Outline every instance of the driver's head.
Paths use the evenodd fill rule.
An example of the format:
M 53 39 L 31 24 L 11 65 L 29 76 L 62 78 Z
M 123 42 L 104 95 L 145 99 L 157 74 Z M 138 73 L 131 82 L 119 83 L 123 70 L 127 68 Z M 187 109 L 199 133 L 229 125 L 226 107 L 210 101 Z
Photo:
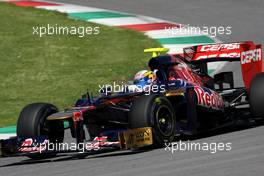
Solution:
M 140 85 L 144 87 L 146 85 L 148 85 L 152 83 L 156 80 L 156 76 L 154 72 L 146 70 L 142 70 L 138 72 L 137 72 L 134 78 L 134 82 L 132 82 L 136 85 Z

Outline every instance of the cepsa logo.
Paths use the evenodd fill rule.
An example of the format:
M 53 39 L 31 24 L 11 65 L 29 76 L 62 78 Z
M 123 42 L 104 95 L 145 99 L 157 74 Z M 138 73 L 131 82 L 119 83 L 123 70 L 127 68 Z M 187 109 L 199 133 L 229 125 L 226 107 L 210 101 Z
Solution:
M 201 46 L 200 50 L 201 52 L 210 51 L 215 51 L 226 50 L 230 50 L 239 49 L 240 48 L 240 44 L 238 43 L 232 43 L 228 44 L 223 44 L 207 45 Z
M 198 103 L 198 104 L 202 106 L 207 107 L 218 110 L 223 109 L 224 105 L 224 103 L 222 97 L 217 93 L 213 91 L 212 92 L 211 94 L 210 94 L 200 87 L 199 86 L 195 86 L 194 89 L 197 95 Z
M 260 61 L 262 57 L 262 53 L 261 49 L 254 49 L 256 50 L 251 50 L 245 51 L 241 53 L 241 64 L 245 64 L 253 62 Z

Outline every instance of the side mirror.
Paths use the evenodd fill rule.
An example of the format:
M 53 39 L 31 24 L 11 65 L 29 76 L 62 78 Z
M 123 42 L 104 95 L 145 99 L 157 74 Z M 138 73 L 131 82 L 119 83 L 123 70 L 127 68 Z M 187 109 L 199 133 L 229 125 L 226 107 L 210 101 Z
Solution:
M 214 77 L 215 84 L 219 85 L 219 89 L 222 90 L 223 90 L 223 84 L 225 83 L 229 84 L 230 88 L 234 88 L 234 85 L 233 72 L 220 72 L 222 73 L 215 74 Z

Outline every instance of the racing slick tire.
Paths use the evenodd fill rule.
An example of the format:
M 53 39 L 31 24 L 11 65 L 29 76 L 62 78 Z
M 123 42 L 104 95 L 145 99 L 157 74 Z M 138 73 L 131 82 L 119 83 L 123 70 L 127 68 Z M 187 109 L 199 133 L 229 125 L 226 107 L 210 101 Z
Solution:
M 176 129 L 176 119 L 175 114 L 173 108 L 171 104 L 167 98 L 161 95 L 157 94 L 151 94 L 149 95 L 145 95 L 138 98 L 133 102 L 129 115 L 129 122 L 130 128 L 152 127 L 153 133 L 153 142 L 155 147 L 161 147 L 165 146 L 165 144 L 173 141 Z
M 47 136 L 49 140 L 49 143 L 54 143 L 52 144 L 63 142 L 64 136 L 64 128 L 63 121 L 47 121 L 46 118 L 50 115 L 54 113 L 58 112 L 58 110 L 54 105 L 45 103 L 32 103 L 34 104 L 30 104 L 23 108 L 18 119 L 17 126 L 17 137 L 32 137 Z M 56 156 L 56 153 L 52 153 L 46 154 L 42 153 L 38 153 L 36 154 L 32 154 L 28 155 L 29 158 L 36 159 L 41 159 L 50 158 Z
M 264 82 L 264 73 L 259 73 L 253 78 L 250 85 L 249 96 L 250 109 L 253 116 L 255 117 L 259 117 L 264 118 Z

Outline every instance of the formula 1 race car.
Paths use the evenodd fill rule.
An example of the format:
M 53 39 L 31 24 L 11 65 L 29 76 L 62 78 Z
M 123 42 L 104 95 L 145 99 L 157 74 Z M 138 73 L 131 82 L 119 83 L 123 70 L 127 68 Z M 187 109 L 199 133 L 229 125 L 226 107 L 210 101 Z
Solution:
M 168 51 L 164 48 L 154 48 L 145 50 L 145 52 L 153 52 L 153 57 L 147 62 L 153 79 L 153 73 L 155 80 L 148 84 L 147 88 L 145 87 L 131 90 L 129 86 L 122 90 L 114 93 L 103 89 L 99 97 L 93 97 L 88 93 L 82 96 L 82 98 L 76 101 L 75 106 L 60 112 L 54 105 L 45 103 L 34 103 L 26 106 L 21 112 L 17 124 L 17 138 L 24 139 L 21 146 L 22 148 L 30 145 L 25 145 L 25 138 L 45 136 L 50 142 L 59 143 L 63 141 L 64 135 L 64 121 L 68 122 L 72 137 L 75 138 L 77 143 L 81 143 L 87 140 L 99 142 L 100 147 L 135 148 L 149 145 L 158 146 L 163 146 L 167 143 L 173 141 L 174 137 L 181 134 L 192 135 L 205 131 L 222 127 L 237 120 L 237 117 L 261 119 L 264 117 L 264 108 L 261 107 L 264 103 L 264 75 L 262 68 L 263 61 L 261 45 L 255 45 L 252 41 L 234 43 L 202 45 L 185 48 L 183 54 L 177 54 L 171 55 L 167 54 L 161 55 L 160 53 Z M 221 72 L 216 74 L 212 77 L 208 75 L 207 62 L 239 61 L 241 65 L 242 75 L 244 83 L 244 87 L 234 87 L 234 80 L 232 72 Z M 44 154 L 28 155 L 32 158 L 40 158 L 40 156 L 45 158 Z M 132 87 L 138 86 L 136 81 Z M 149 77 L 149 72 L 143 74 Z

